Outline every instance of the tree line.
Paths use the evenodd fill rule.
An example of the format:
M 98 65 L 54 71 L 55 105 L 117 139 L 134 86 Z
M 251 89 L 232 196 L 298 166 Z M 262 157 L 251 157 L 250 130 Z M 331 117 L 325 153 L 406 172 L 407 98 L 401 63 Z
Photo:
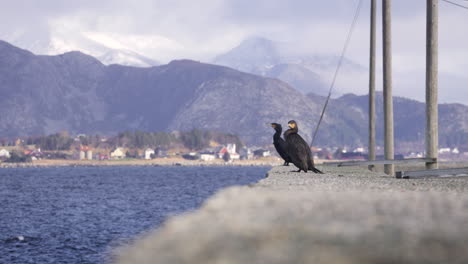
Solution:
M 74 137 L 70 136 L 68 132 L 64 132 L 43 136 L 28 137 L 23 140 L 23 144 L 30 145 L 34 145 L 42 150 L 49 151 L 65 151 L 82 146 L 88 146 L 94 148 L 112 148 L 116 147 L 137 148 L 155 148 L 160 147 L 164 148 L 179 147 L 184 147 L 193 150 L 201 150 L 210 146 L 210 143 L 214 142 L 221 144 L 235 143 L 239 147 L 245 146 L 238 136 L 229 133 L 214 131 L 209 131 L 197 129 L 193 129 L 189 131 L 173 132 L 156 132 L 134 131 L 128 131 L 122 132 L 114 136 L 106 137 L 98 135 L 81 135 Z
M 193 129 L 189 131 L 175 132 L 171 133 L 165 132 L 153 132 L 133 131 L 129 131 L 121 133 L 115 138 L 112 140 L 116 140 L 115 145 L 132 148 L 159 147 L 163 147 L 167 148 L 175 146 L 182 146 L 192 150 L 201 150 L 210 146 L 211 141 L 220 144 L 234 143 L 240 147 L 245 146 L 238 136 L 231 134 L 222 132 L 201 130 L 199 129 Z

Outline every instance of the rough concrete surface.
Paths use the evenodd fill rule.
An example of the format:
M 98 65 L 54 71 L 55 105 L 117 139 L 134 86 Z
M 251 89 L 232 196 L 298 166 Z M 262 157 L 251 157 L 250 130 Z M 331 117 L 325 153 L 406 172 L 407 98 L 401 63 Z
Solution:
M 468 177 L 453 178 L 397 179 L 360 168 L 318 167 L 327 173 L 323 175 L 289 172 L 295 167 L 275 167 L 268 174 L 267 178 L 254 185 L 242 187 L 232 187 L 221 191 L 209 200 L 198 210 L 170 219 L 158 229 L 138 239 L 130 246 L 117 250 L 116 263 L 224 263 L 332 263 L 336 264 L 355 263 L 468 263 Z

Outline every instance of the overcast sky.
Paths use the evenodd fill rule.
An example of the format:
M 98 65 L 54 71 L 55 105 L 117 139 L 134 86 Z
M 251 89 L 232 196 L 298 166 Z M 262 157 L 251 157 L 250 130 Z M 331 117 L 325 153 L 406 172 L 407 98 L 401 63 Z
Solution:
M 249 36 L 261 36 L 277 41 L 300 43 L 304 52 L 339 54 L 358 0 L 195 0 L 77 0 L 73 1 L 53 0 L 1 0 L 0 15 L 2 19 L 0 26 L 0 38 L 40 53 L 43 45 L 52 37 L 59 36 L 63 39 L 73 39 L 78 35 L 119 48 L 128 48 L 163 62 L 181 58 L 189 58 L 208 62 L 215 56 L 232 48 Z M 394 81 L 396 94 L 401 93 L 414 85 L 417 91 L 409 92 L 409 96 L 419 99 L 424 98 L 425 36 L 425 0 L 394 0 L 392 5 L 393 17 L 393 57 Z M 464 84 L 468 79 L 468 10 L 440 1 L 440 55 L 441 87 L 442 102 L 459 102 L 468 104 L 468 86 Z M 364 0 L 357 27 L 347 54 L 349 58 L 367 67 L 368 62 L 369 0 Z M 468 0 L 451 0 L 467 6 Z M 378 4 L 378 22 L 381 22 L 380 0 Z M 381 37 L 379 24 L 378 31 L 378 46 Z M 379 68 L 382 62 L 378 59 Z

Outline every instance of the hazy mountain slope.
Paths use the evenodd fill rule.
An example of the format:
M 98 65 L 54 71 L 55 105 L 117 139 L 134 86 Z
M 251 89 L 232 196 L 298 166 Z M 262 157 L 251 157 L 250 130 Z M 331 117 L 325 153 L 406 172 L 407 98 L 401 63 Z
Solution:
M 225 74 L 219 76 L 200 85 L 194 96 L 177 116 L 170 127 L 174 129 L 189 129 L 195 127 L 201 127 L 209 129 L 222 130 L 238 134 L 248 142 L 258 143 L 271 141 L 272 130 L 268 123 L 275 122 L 287 123 L 291 119 L 299 120 L 302 134 L 306 137 L 310 137 L 313 125 L 318 116 L 318 106 L 286 84 L 277 80 L 267 79 L 230 70 Z
M 185 130 L 196 128 L 225 131 L 237 134 L 250 143 L 264 143 L 269 141 L 271 137 L 271 128 L 266 124 L 275 121 L 286 122 L 293 118 L 301 119 L 302 113 L 314 112 L 316 105 L 283 82 L 243 73 L 228 68 L 191 61 L 184 60 L 172 62 L 168 65 L 152 68 L 148 71 L 120 66 L 109 67 L 110 74 L 102 84 L 102 90 L 107 92 L 101 96 L 108 98 L 108 104 L 120 106 L 110 110 L 109 115 L 112 119 L 111 124 L 126 122 L 127 126 L 147 130 Z M 303 118 L 304 122 L 304 135 L 309 136 L 316 113 Z
M 320 132 L 317 143 L 321 139 L 326 142 L 330 140 L 330 133 L 334 133 L 335 129 L 340 129 L 341 131 L 333 141 L 349 144 L 349 142 L 361 142 L 362 145 L 366 145 L 368 140 L 368 96 L 360 96 L 349 94 L 331 101 L 325 117 L 334 129 L 324 129 Z M 394 124 L 395 144 L 397 147 L 406 144 L 424 145 L 425 129 L 425 104 L 414 100 L 400 97 L 394 97 Z M 466 145 L 468 141 L 468 106 L 457 104 L 439 104 L 439 145 L 452 147 L 457 146 Z M 376 137 L 378 145 L 383 145 L 383 96 L 380 92 L 376 94 Z M 312 93 L 309 97 L 316 98 Z
M 10 136 L 30 134 L 47 133 L 65 129 L 73 131 L 80 127 L 85 127 L 99 119 L 99 113 L 91 110 L 100 108 L 105 104 L 96 98 L 95 91 L 97 84 L 96 80 L 103 74 L 104 66 L 94 58 L 75 52 L 69 53 L 59 56 L 37 56 L 14 47 L 1 41 L 0 46 L 0 84 L 1 94 L 0 101 L 1 109 L 0 126 L 1 134 Z M 65 121 L 64 117 L 73 117 Z
M 317 94 L 325 95 L 328 91 L 328 87 L 323 81 L 321 77 L 316 73 L 298 64 L 288 64 L 277 64 L 267 71 L 265 74 L 266 77 L 276 78 L 285 82 L 303 93 L 308 93 L 311 89 Z
M 286 82 L 292 86 L 305 94 L 312 92 L 321 95 L 326 95 L 328 91 L 327 89 L 332 75 L 335 71 L 340 57 L 332 55 L 321 55 L 305 53 L 299 53 L 300 48 L 295 48 L 293 44 L 276 42 L 260 37 L 251 37 L 242 42 L 236 47 L 223 54 L 218 55 L 213 61 L 214 64 L 227 66 L 242 71 L 268 77 L 276 78 Z M 344 57 L 341 69 L 342 74 L 361 72 L 365 69 L 358 64 Z
M 73 133 L 115 133 L 128 130 L 161 131 L 185 130 L 195 128 L 224 131 L 236 134 L 249 144 L 270 144 L 273 132 L 268 123 L 275 122 L 285 124 L 293 118 L 298 122 L 301 133 L 309 142 L 326 98 L 316 95 L 305 96 L 282 81 L 249 74 L 225 67 L 186 60 L 174 61 L 166 65 L 147 68 L 141 68 L 116 65 L 107 66 L 90 56 L 77 52 L 72 52 L 57 56 L 37 56 L 0 40 L 0 137 L 48 134 L 67 130 Z M 361 146 L 367 143 L 367 96 L 347 95 L 331 101 L 316 142 L 320 146 Z M 424 104 L 411 100 L 395 97 L 395 128 L 396 142 L 420 142 L 423 136 L 424 116 Z M 439 106 L 441 145 L 446 144 L 456 145 L 468 141 L 468 106 L 451 104 Z M 377 124 L 378 142 L 381 142 L 382 124 Z M 379 94 L 377 110 L 381 108 L 381 98 Z M 383 114 L 378 110 L 378 121 Z
M 213 61 L 214 64 L 223 65 L 242 71 L 264 76 L 275 64 L 281 63 L 282 57 L 276 43 L 268 39 L 257 37 L 253 37 L 245 40 L 239 45 L 226 53 L 218 55 Z
M 66 130 L 75 133 L 113 133 L 129 129 L 154 130 L 182 129 L 196 127 L 204 129 L 217 129 L 235 133 L 252 143 L 264 143 L 269 141 L 271 128 L 265 124 L 275 121 L 286 122 L 292 118 L 299 118 L 305 112 L 313 112 L 314 106 L 310 100 L 282 82 L 236 71 L 229 68 L 189 61 L 175 61 L 167 65 L 149 68 L 136 68 L 117 65 L 105 66 L 95 59 L 78 52 L 73 52 L 58 56 L 36 56 L 1 41 L 0 75 L 2 79 L 0 90 L 3 95 L 0 99 L 0 136 L 36 135 Z M 311 125 L 316 114 L 304 118 L 304 133 L 310 135 Z

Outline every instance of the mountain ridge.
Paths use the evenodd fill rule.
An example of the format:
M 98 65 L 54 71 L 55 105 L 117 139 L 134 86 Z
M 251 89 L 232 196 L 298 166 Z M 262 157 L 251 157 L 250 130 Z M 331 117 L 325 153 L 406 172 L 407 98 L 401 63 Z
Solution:
M 242 72 L 226 67 L 189 60 L 175 60 L 165 65 L 143 68 L 118 65 L 105 65 L 93 57 L 79 52 L 72 52 L 55 56 L 36 55 L 0 41 L 0 114 L 0 137 L 49 134 L 67 130 L 72 133 L 101 134 L 116 133 L 127 130 L 160 131 L 189 130 L 193 128 L 222 131 L 238 135 L 248 144 L 262 145 L 271 143 L 272 129 L 266 124 L 273 122 L 286 123 L 293 118 L 298 122 L 301 134 L 309 141 L 323 106 L 324 97 L 312 94 L 306 96 L 282 81 Z M 331 101 L 316 142 L 320 146 L 365 146 L 367 129 L 365 97 L 346 95 Z M 455 139 L 441 142 L 454 145 L 464 141 L 468 132 L 467 107 L 463 105 L 451 105 L 440 108 L 443 127 L 441 137 Z M 400 120 L 421 119 L 421 103 L 407 99 L 396 99 L 395 103 L 401 107 L 395 109 L 397 141 L 421 142 L 421 137 L 415 137 L 401 132 Z M 419 133 L 420 121 L 410 134 Z M 405 109 L 411 112 L 410 118 L 405 118 Z

